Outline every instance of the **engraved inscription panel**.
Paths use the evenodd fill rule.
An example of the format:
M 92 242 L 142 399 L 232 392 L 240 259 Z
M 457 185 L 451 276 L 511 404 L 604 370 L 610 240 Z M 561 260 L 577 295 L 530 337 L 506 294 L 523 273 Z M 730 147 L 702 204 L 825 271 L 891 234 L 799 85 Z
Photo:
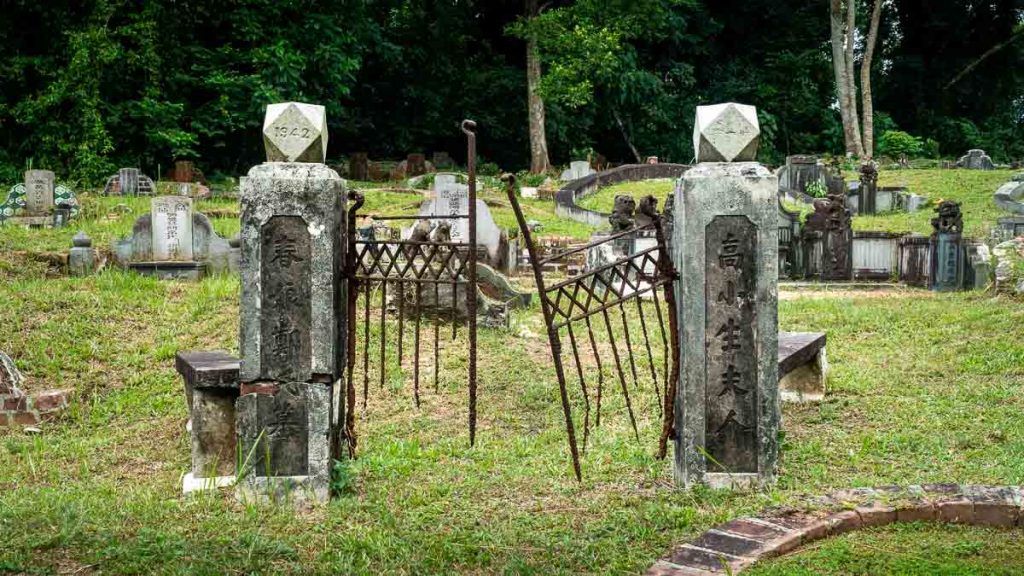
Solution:
M 190 261 L 193 257 L 192 200 L 188 198 L 174 196 L 155 197 L 151 201 L 152 225 L 152 247 L 154 260 L 161 261 Z
M 303 381 L 308 378 L 311 364 L 311 281 L 312 274 L 311 241 L 306 222 L 298 216 L 277 216 L 270 219 L 261 229 L 261 362 L 263 378 L 281 381 Z
M 29 214 L 43 214 L 48 212 L 54 205 L 55 176 L 53 172 L 46 170 L 29 170 L 25 174 L 26 207 Z
M 709 472 L 757 473 L 757 351 L 755 320 L 757 229 L 750 220 L 742 216 L 717 216 L 706 228 L 706 275 L 705 279 L 706 317 L 705 335 L 706 411 L 705 448 L 709 456 L 707 467 Z

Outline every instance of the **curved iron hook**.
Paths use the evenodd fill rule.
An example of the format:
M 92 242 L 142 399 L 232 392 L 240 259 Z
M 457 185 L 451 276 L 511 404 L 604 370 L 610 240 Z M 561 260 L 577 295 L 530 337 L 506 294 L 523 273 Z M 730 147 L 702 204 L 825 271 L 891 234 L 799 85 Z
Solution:
M 461 130 L 467 135 L 475 136 L 475 132 L 477 127 L 477 123 L 474 120 L 466 119 L 462 121 L 460 126 Z

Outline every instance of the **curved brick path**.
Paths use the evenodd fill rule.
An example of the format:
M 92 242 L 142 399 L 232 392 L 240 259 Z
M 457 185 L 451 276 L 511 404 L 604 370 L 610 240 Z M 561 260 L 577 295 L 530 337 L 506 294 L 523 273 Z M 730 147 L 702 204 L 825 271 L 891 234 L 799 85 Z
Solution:
M 704 576 L 726 573 L 726 565 L 734 575 L 762 559 L 780 556 L 813 541 L 864 527 L 880 526 L 896 522 L 934 521 L 1009 528 L 1024 527 L 1024 487 L 1005 487 L 947 484 L 848 490 L 811 500 L 808 508 L 819 511 L 769 510 L 757 517 L 738 519 L 711 529 L 693 541 L 676 546 L 669 554 L 652 565 L 645 573 L 649 576 Z

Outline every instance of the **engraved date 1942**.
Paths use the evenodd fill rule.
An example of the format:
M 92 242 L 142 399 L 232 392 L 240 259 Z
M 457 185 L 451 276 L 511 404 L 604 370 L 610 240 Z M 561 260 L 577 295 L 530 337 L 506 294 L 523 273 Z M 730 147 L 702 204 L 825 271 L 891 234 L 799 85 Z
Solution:
M 312 136 L 310 128 L 305 128 L 285 126 L 274 126 L 275 137 L 282 138 L 295 138 L 310 139 Z

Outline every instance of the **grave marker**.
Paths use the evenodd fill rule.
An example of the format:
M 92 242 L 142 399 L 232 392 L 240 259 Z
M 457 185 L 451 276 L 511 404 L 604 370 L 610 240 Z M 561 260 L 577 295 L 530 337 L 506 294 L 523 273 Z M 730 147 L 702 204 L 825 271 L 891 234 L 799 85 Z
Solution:
M 675 480 L 685 488 L 700 483 L 716 487 L 739 488 L 773 483 L 777 458 L 777 436 L 780 419 L 777 358 L 778 179 L 767 168 L 754 162 L 718 162 L 723 158 L 752 159 L 760 135 L 754 108 L 728 104 L 698 109 L 695 141 L 699 164 L 686 172 L 677 184 L 674 200 L 672 258 L 681 275 L 676 287 L 679 298 L 680 379 L 676 401 Z
M 193 228 L 192 199 L 179 196 L 162 196 L 151 199 L 152 229 L 152 253 L 154 261 L 191 261 L 193 257 Z
M 47 170 L 29 170 L 24 173 L 26 200 L 26 207 L 28 215 L 46 215 L 54 208 L 55 176 L 54 172 Z

